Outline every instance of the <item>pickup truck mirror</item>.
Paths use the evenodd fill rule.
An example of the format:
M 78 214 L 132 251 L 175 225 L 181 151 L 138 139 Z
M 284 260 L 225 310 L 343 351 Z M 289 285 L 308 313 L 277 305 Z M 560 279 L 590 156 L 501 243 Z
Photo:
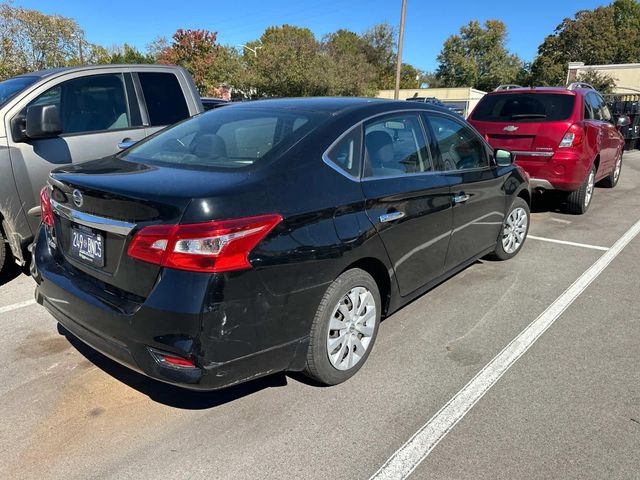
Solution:
M 54 137 L 62 132 L 62 127 L 59 112 L 57 105 L 33 105 L 27 108 L 26 117 L 26 127 L 25 132 L 27 137 L 33 139 Z
M 514 163 L 514 156 L 512 152 L 506 150 L 500 149 L 496 149 L 494 153 L 495 160 L 498 166 L 508 166 Z

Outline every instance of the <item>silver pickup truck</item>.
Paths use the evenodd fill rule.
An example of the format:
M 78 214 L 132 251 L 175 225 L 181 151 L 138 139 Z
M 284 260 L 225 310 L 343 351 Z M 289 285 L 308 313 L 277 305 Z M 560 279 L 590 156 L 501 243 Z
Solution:
M 203 107 L 197 90 L 188 72 L 181 67 L 157 65 L 106 65 L 62 68 L 30 73 L 9 79 L 0 83 L 0 272 L 11 254 L 19 264 L 25 264 L 26 248 L 31 242 L 40 222 L 39 195 L 49 173 L 53 168 L 66 164 L 86 161 L 111 155 L 166 126 L 203 111 Z

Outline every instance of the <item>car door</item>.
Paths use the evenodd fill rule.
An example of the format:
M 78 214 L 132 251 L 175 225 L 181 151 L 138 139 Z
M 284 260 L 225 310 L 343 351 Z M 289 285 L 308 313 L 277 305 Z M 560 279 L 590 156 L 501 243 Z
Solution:
M 377 117 L 364 124 L 364 151 L 362 187 L 366 201 L 366 213 L 380 234 L 397 276 L 401 295 L 408 295 L 442 274 L 451 231 L 452 219 L 450 189 L 447 179 L 435 170 L 419 114 L 414 112 L 406 112 Z
M 451 189 L 452 201 L 453 229 L 445 263 L 445 271 L 454 268 L 494 246 L 500 233 L 506 209 L 506 199 L 503 187 L 504 178 L 500 176 L 497 168 L 491 164 L 490 151 L 478 133 L 461 119 L 444 113 L 428 112 L 425 116 L 428 127 L 437 168 L 441 169 L 441 175 L 448 180 Z
M 145 137 L 145 130 L 142 124 L 139 106 L 133 88 L 130 74 L 118 72 L 75 76 L 50 86 L 43 92 L 35 93 L 35 98 L 28 98 L 13 116 L 12 124 L 24 114 L 30 105 L 55 105 L 58 109 L 62 130 L 61 134 L 46 138 L 31 139 L 25 138 L 16 138 L 16 131 L 8 138 L 13 171 L 20 198 L 25 210 L 37 215 L 29 215 L 29 224 L 34 233 L 40 221 L 38 209 L 40 191 L 45 184 L 51 169 L 70 163 L 78 163 L 111 155 L 120 151 L 118 145 L 125 139 L 139 140 Z
M 598 178 L 611 171 L 614 164 L 618 146 L 618 133 L 612 122 L 612 117 L 603 99 L 596 92 L 589 92 L 586 96 L 586 101 L 589 106 L 591 115 L 588 121 L 592 126 L 598 130 L 597 136 L 600 159 L 600 164 L 598 174 Z

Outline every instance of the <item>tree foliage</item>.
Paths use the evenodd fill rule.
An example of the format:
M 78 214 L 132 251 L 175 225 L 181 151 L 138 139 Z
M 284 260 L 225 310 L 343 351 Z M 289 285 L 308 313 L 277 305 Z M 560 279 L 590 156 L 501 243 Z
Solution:
M 0 75 L 6 77 L 26 72 L 64 66 L 78 61 L 82 45 L 89 46 L 84 39 L 84 33 L 75 20 L 58 15 L 47 15 L 38 11 L 21 7 L 15 7 L 10 3 L 0 3 Z
M 109 59 L 109 63 L 114 64 L 152 64 L 156 62 L 156 58 L 150 54 L 141 52 L 136 48 L 125 43 L 122 47 L 114 47 Z M 100 61 L 95 63 L 101 63 Z
M 566 18 L 559 24 L 551 35 L 547 36 L 538 49 L 538 53 L 531 67 L 531 83 L 538 85 L 564 85 L 566 78 L 568 63 L 581 61 L 588 65 L 619 63 L 640 62 L 640 4 L 635 0 L 616 0 L 612 4 L 592 10 L 582 10 L 577 12 L 573 18 Z
M 487 20 L 482 27 L 478 21 L 472 21 L 460 29 L 459 35 L 452 35 L 445 42 L 442 50 L 437 58 L 439 63 L 436 75 L 438 80 L 448 87 L 474 87 L 482 90 L 489 91 L 501 84 L 514 83 L 520 74 L 524 64 L 516 55 L 509 52 L 506 47 L 507 32 L 506 25 L 498 20 Z
M 588 83 L 601 93 L 613 93 L 616 86 L 616 79 L 610 75 L 596 70 L 587 70 L 582 72 L 577 76 L 576 81 Z

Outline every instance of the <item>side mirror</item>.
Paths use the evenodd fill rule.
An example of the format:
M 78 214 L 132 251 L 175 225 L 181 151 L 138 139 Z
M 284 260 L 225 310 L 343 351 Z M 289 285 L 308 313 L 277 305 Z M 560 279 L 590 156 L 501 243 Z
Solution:
M 630 117 L 625 115 L 621 115 L 617 120 L 615 125 L 619 128 L 625 127 L 629 125 L 630 125 L 631 121 L 630 122 Z
M 512 152 L 505 150 L 499 149 L 494 150 L 494 156 L 498 166 L 508 166 L 513 164 L 515 160 L 515 157 Z
M 26 127 L 25 132 L 27 137 L 32 139 L 43 138 L 49 138 L 54 137 L 62 132 L 62 127 L 60 119 L 58 107 L 55 105 L 33 105 L 27 108 L 26 117 Z

